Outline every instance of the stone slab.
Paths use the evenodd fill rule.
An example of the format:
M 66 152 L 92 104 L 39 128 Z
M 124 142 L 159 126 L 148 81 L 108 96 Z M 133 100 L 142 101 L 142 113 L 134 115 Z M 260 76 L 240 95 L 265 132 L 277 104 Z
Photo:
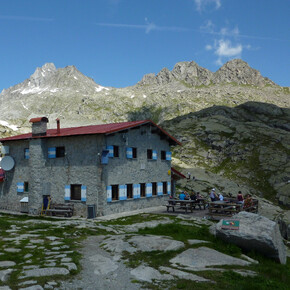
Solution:
M 162 274 L 157 270 L 151 267 L 147 267 L 143 265 L 140 266 L 134 269 L 130 272 L 133 277 L 137 280 L 140 281 L 151 282 L 154 280 L 172 280 L 174 279 L 172 275 L 166 274 Z
M 251 264 L 250 262 L 221 253 L 213 249 L 205 247 L 200 247 L 195 249 L 189 249 L 183 252 L 170 260 L 171 264 L 178 268 L 182 265 L 186 269 L 198 271 L 207 270 L 207 267 L 215 266 L 232 265 L 247 266 Z
M 12 267 L 16 265 L 16 263 L 12 261 L 0 261 L 0 267 L 4 268 L 5 266 L 5 268 L 8 267 Z
M 56 267 L 54 268 L 42 268 L 30 270 L 23 271 L 24 277 L 41 277 L 45 276 L 62 275 L 68 275 L 69 273 L 69 272 L 66 268 Z
M 192 280 L 190 281 L 201 282 L 212 282 L 211 280 L 201 277 L 197 275 L 182 271 L 168 267 L 162 267 L 164 266 L 158 268 L 160 269 L 160 270 L 168 273 L 181 279 Z
M 112 259 L 111 259 L 99 254 L 98 254 L 91 256 L 89 259 L 93 264 L 95 268 L 94 270 L 94 274 L 99 275 L 107 274 L 114 271 L 118 268 L 118 264 L 112 261 Z
M 8 269 L 4 270 L 0 270 L 0 280 L 3 282 L 7 281 L 10 275 L 13 271 L 12 269 Z

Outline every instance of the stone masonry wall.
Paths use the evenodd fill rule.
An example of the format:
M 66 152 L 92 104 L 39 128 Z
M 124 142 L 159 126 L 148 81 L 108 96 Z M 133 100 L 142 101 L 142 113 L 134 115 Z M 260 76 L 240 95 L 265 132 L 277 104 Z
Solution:
M 167 182 L 171 181 L 171 176 L 167 174 L 171 167 L 171 161 L 161 160 L 161 150 L 170 151 L 170 148 L 168 140 L 162 139 L 160 135 L 155 133 L 150 132 L 156 128 L 148 125 L 137 129 L 131 129 L 125 133 L 119 133 L 112 135 L 108 135 L 106 141 L 107 145 L 119 145 L 119 157 L 109 158 L 109 164 L 104 166 L 103 172 L 105 185 L 112 185 L 117 184 L 119 185 L 158 182 Z M 169 198 L 166 194 L 165 196 L 153 196 L 148 198 L 144 197 L 139 199 L 131 199 L 123 201 L 119 201 L 105 202 L 103 210 L 104 215 L 114 213 L 134 210 L 163 204 L 164 198 Z M 137 147 L 137 159 L 128 159 L 126 156 L 126 147 Z M 147 149 L 157 150 L 157 160 L 147 160 Z M 106 191 L 104 191 L 102 200 L 106 201 Z
M 42 173 L 42 194 L 51 194 L 52 202 L 57 203 L 64 203 L 65 189 L 66 185 L 78 184 L 86 186 L 87 190 L 86 194 L 87 200 L 86 202 L 76 201 L 78 200 L 68 202 L 74 203 L 75 213 L 77 215 L 87 217 L 87 205 L 92 204 L 97 205 L 101 189 L 102 191 L 101 179 L 100 156 L 97 154 L 101 151 L 103 140 L 102 142 L 103 136 L 91 135 L 85 136 L 76 136 L 56 138 L 46 138 L 45 151 L 47 152 L 49 147 L 56 147 L 65 146 L 65 157 L 49 159 L 46 155 L 44 169 Z M 32 176 L 32 180 L 37 179 L 37 176 Z
M 4 145 L 9 146 L 10 150 L 9 155 L 15 160 L 15 165 L 13 169 L 5 172 L 6 177 L 5 181 L 0 183 L 0 209 L 5 209 L 13 211 L 20 211 L 20 201 L 23 197 L 28 196 L 28 192 L 18 193 L 17 190 L 17 183 L 20 182 L 28 181 L 30 172 L 29 169 L 29 161 L 26 159 L 24 159 L 24 149 L 29 147 L 29 141 L 14 141 L 12 142 L 6 142 Z

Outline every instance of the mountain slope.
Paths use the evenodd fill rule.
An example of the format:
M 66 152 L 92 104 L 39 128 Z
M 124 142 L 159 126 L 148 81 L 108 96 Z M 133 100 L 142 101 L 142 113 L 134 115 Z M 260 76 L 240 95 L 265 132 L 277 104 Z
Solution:
M 213 186 L 225 193 L 237 193 L 237 188 L 243 188 L 244 192 L 260 195 L 272 200 L 278 199 L 280 203 L 290 206 L 290 109 L 282 108 L 269 104 L 253 102 L 248 102 L 233 108 L 218 106 L 212 107 L 167 121 L 162 124 L 168 131 L 182 141 L 183 146 L 174 148 L 175 164 L 185 171 L 191 171 L 193 176 L 197 175 L 200 180 L 206 171 L 211 172 L 214 176 L 203 177 L 205 182 L 200 183 L 200 191 L 207 191 Z M 232 186 L 230 181 L 234 182 Z
M 194 62 L 183 62 L 177 63 L 172 71 L 164 69 L 156 75 L 152 74 L 143 77 L 141 81 L 134 86 L 120 89 L 103 87 L 95 83 L 92 79 L 85 76 L 73 66 L 58 69 L 52 64 L 46 64 L 42 67 L 37 69 L 28 79 L 21 83 L 3 91 L 0 95 L 0 120 L 20 127 L 20 131 L 26 131 L 30 129 L 29 119 L 36 116 L 44 115 L 51 119 L 60 118 L 63 126 L 85 125 L 138 119 L 143 118 L 152 118 L 156 123 L 205 108 L 214 105 L 222 105 L 235 106 L 250 100 L 271 103 L 284 107 L 290 107 L 289 90 L 276 85 L 241 60 L 232 60 L 226 64 L 215 73 L 199 66 Z M 9 132 L 13 134 L 10 129 L 6 128 Z

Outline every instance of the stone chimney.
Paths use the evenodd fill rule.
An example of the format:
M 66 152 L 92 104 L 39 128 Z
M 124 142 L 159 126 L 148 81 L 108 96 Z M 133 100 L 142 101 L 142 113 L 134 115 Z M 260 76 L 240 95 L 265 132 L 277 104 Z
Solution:
M 38 118 L 34 118 L 30 119 L 30 121 L 32 124 L 32 136 L 45 136 L 47 132 L 47 128 L 48 118 L 44 117 L 40 117 Z

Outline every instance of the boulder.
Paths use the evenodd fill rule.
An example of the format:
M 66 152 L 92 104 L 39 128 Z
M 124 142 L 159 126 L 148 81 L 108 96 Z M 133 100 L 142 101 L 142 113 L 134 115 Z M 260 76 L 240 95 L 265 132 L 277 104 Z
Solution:
M 282 264 L 286 264 L 286 248 L 279 230 L 279 225 L 265 217 L 256 214 L 245 212 L 243 211 L 232 217 L 232 219 L 238 219 L 240 222 L 239 229 L 237 230 L 222 229 L 222 219 L 216 226 L 216 230 L 215 232 L 216 236 L 228 242 L 235 244 L 243 249 L 248 250 L 254 250 L 261 253 L 266 256 L 274 259 L 278 261 Z

